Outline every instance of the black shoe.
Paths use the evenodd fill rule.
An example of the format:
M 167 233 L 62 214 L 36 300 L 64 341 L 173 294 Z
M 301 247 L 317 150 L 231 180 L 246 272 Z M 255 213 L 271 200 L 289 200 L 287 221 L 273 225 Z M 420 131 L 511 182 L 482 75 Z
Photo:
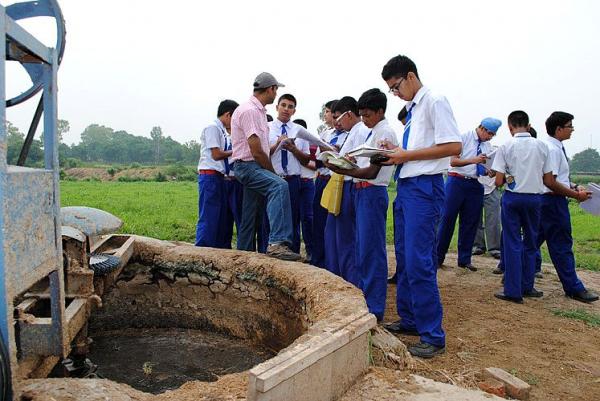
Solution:
M 428 359 L 445 353 L 445 347 L 441 346 L 437 346 L 430 344 L 421 342 L 407 348 L 410 354 L 416 357 L 424 358 Z
M 586 290 L 584 290 L 579 292 L 571 294 L 567 294 L 567 296 L 575 300 L 586 303 L 591 303 L 596 301 L 600 298 L 599 297 L 596 293 Z
M 503 291 L 494 294 L 495 297 L 502 300 L 512 302 L 519 304 L 523 304 L 523 299 L 521 298 L 517 298 L 506 296 Z
M 493 274 L 497 274 L 497 275 L 505 273 L 504 272 L 504 271 L 497 267 L 492 271 Z
M 543 296 L 543 292 L 541 291 L 539 291 L 534 288 L 532 290 L 524 292 L 523 295 L 523 297 L 530 298 L 540 298 Z
M 400 334 L 412 336 L 419 336 L 419 333 L 415 330 L 417 329 L 411 329 L 403 327 L 401 323 L 401 320 L 397 320 L 397 321 L 392 323 L 386 324 L 385 323 L 384 328 L 391 332 L 396 334 Z
M 397 273 L 395 273 L 390 277 L 388 277 L 387 282 L 389 284 L 397 284 Z
M 470 264 L 463 265 L 459 264 L 458 266 L 462 268 L 467 269 L 473 272 L 477 271 L 478 269 L 471 264 L 469 263 Z
M 472 253 L 472 255 L 482 255 L 486 252 L 483 249 L 479 248 L 473 248 Z
M 495 259 L 499 260 L 501 257 L 501 252 L 496 250 L 492 250 L 494 251 L 490 251 L 489 254 Z
M 540 271 L 535 273 L 535 278 L 536 278 L 540 279 L 543 278 L 543 273 Z

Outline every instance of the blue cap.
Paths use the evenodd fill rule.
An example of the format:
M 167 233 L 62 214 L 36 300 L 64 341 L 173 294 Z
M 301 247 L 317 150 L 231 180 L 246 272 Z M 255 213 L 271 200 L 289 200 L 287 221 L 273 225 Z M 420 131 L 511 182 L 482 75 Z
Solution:
M 499 128 L 502 124 L 503 123 L 499 120 L 494 118 L 489 117 L 484 119 L 481 122 L 481 126 L 483 126 L 486 130 L 491 132 L 495 134 Z

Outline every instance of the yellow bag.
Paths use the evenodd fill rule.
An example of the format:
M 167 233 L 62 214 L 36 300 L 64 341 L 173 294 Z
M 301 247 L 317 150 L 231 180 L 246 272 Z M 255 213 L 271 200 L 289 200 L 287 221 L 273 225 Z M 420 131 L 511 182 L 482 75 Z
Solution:
M 336 216 L 340 213 L 343 190 L 344 176 L 333 172 L 329 181 L 323 191 L 322 196 L 320 203 L 321 206 Z

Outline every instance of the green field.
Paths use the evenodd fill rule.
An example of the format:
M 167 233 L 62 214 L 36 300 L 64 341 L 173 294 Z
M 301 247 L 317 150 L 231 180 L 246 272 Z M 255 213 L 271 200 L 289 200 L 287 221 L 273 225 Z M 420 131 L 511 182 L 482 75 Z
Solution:
M 193 182 L 111 182 L 61 181 L 61 206 L 88 206 L 105 210 L 121 218 L 125 222 L 122 231 L 161 239 L 194 242 L 197 217 L 197 184 Z M 575 202 L 571 202 L 570 206 L 575 244 L 575 251 L 578 268 L 600 271 L 600 217 L 587 214 Z M 391 203 L 395 197 L 395 187 L 389 190 L 390 206 L 388 210 L 387 239 L 389 244 L 393 244 L 392 214 Z M 549 262 L 549 257 L 544 245 L 543 253 L 544 261 Z M 454 238 L 450 250 L 456 250 L 456 238 Z

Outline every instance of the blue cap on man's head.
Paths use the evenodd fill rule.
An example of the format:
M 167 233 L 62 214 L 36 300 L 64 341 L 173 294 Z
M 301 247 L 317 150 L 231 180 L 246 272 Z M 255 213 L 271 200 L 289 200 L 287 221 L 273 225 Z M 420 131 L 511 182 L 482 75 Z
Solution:
M 494 118 L 489 117 L 484 119 L 481 122 L 481 126 L 483 126 L 486 130 L 496 134 L 497 131 L 502 124 L 503 123 L 499 120 Z

